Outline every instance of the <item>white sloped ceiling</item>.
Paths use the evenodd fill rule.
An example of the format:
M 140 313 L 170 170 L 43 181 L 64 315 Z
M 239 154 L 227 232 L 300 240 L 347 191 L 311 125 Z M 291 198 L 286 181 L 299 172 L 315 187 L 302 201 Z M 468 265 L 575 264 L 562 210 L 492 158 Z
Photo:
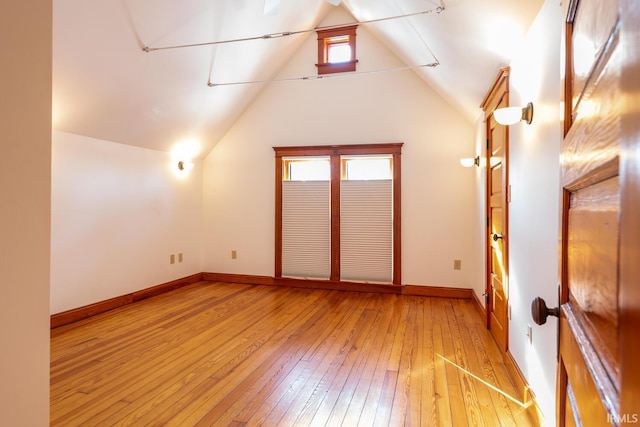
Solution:
M 438 61 L 438 67 L 416 69 L 416 73 L 471 121 L 477 119 L 479 104 L 499 67 L 509 63 L 510 49 L 524 34 L 542 4 L 543 0 L 378 0 L 344 0 L 338 7 L 321 0 L 280 0 L 276 13 L 265 15 L 263 0 L 54 0 L 53 129 L 141 147 L 168 150 L 181 139 L 198 138 L 206 155 L 263 88 L 264 83 L 211 88 L 209 82 L 269 80 L 313 32 L 278 38 L 160 50 L 145 52 L 144 47 L 157 48 L 243 38 L 315 28 L 336 7 L 343 8 L 359 22 L 442 8 L 441 12 L 364 24 L 408 66 Z

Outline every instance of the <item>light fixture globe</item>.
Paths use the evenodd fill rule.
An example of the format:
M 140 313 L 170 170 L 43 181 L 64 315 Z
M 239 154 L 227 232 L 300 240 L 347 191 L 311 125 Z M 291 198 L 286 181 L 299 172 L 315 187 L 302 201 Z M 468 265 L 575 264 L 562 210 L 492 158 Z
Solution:
M 466 168 L 474 166 L 479 166 L 480 164 L 480 158 L 481 157 L 477 156 L 474 158 L 461 158 L 460 161 L 461 165 Z
M 530 101 L 525 107 L 509 107 L 497 109 L 493 112 L 494 117 L 496 121 L 500 124 L 507 126 L 515 124 L 522 120 L 526 122 L 527 124 L 531 124 L 533 117 L 533 105 Z

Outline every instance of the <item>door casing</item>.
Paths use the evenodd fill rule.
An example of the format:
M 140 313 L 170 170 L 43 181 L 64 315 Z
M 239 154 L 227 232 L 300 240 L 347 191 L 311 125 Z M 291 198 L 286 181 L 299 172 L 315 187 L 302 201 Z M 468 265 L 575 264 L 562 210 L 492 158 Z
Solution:
M 509 106 L 509 83 L 510 67 L 502 67 L 497 75 L 480 107 L 483 109 L 485 117 L 486 143 L 484 162 L 486 172 L 485 187 L 485 211 L 486 219 L 485 242 L 486 265 L 485 290 L 485 302 L 486 324 L 503 352 L 508 351 L 508 308 L 509 304 L 508 261 L 509 246 L 508 233 L 508 202 L 507 197 L 509 185 L 509 136 L 508 127 L 496 124 L 493 114 L 495 109 Z M 500 159 L 501 181 L 500 197 L 501 211 L 501 219 L 494 218 L 492 211 L 492 171 L 495 165 L 492 159 L 494 132 L 502 132 L 502 149 Z M 496 294 L 496 290 L 492 284 L 494 277 L 494 249 L 499 246 L 498 256 L 501 258 L 498 262 L 500 270 L 501 280 L 502 295 Z M 492 237 L 497 233 L 502 237 L 498 241 L 494 241 Z M 492 229 L 496 223 L 500 224 L 501 231 Z

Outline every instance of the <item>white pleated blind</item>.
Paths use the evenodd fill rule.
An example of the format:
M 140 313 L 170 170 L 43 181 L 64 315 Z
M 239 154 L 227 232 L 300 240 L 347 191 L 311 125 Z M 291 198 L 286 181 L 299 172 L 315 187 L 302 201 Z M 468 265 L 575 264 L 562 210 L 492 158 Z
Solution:
M 330 276 L 331 240 L 330 211 L 330 181 L 283 181 L 282 202 L 282 276 L 328 279 Z
M 381 282 L 392 283 L 393 239 L 393 180 L 341 180 L 340 236 L 341 280 Z

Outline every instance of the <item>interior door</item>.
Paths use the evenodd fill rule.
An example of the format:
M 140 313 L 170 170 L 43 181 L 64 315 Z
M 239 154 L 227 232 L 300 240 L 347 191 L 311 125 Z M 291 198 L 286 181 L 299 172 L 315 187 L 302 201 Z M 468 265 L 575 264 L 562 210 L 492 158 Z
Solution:
M 496 79 L 481 106 L 485 112 L 487 141 L 486 150 L 486 215 L 487 227 L 486 242 L 487 266 L 486 289 L 485 293 L 486 301 L 487 326 L 492 334 L 501 350 L 506 353 L 508 346 L 508 285 L 507 281 L 508 251 L 508 241 L 507 237 L 508 221 L 507 191 L 508 185 L 508 127 L 500 125 L 494 119 L 493 112 L 496 108 L 508 107 L 508 87 L 509 67 L 504 67 L 500 71 Z
M 497 124 L 494 118 L 490 115 L 489 122 L 489 154 L 488 178 L 489 202 L 488 206 L 489 228 L 489 233 L 487 237 L 489 258 L 488 293 L 491 301 L 488 306 L 489 328 L 496 341 L 503 352 L 507 350 L 508 323 L 507 318 L 508 296 L 505 270 L 507 265 L 506 236 L 506 164 L 505 160 L 506 144 L 506 127 Z M 504 100 L 497 108 L 505 106 Z
M 637 413 L 621 413 L 620 402 L 622 373 L 620 342 L 626 338 L 621 332 L 619 301 L 621 263 L 620 259 L 621 221 L 625 207 L 621 202 L 621 185 L 627 178 L 626 171 L 620 169 L 624 93 L 620 82 L 624 59 L 620 31 L 623 14 L 619 13 L 617 0 L 574 0 L 566 4 L 565 59 L 565 136 L 561 155 L 563 195 L 561 251 L 561 277 L 560 310 L 552 312 L 559 315 L 558 400 L 558 425 L 604 426 L 639 421 Z M 532 306 L 533 317 L 539 324 L 551 311 L 539 303 Z
M 638 335 L 640 328 L 640 222 L 640 111 L 637 107 L 640 103 L 640 3 L 635 0 L 623 0 L 621 4 L 622 27 L 621 31 L 625 54 L 622 66 L 622 91 L 625 95 L 625 100 L 621 126 L 622 131 L 621 152 L 621 209 L 620 226 L 621 230 L 620 253 L 619 303 L 620 323 L 619 335 L 620 339 L 621 374 L 620 409 L 620 418 L 626 417 L 627 421 L 632 422 L 640 418 L 640 364 L 637 359 L 640 354 L 640 342 Z

